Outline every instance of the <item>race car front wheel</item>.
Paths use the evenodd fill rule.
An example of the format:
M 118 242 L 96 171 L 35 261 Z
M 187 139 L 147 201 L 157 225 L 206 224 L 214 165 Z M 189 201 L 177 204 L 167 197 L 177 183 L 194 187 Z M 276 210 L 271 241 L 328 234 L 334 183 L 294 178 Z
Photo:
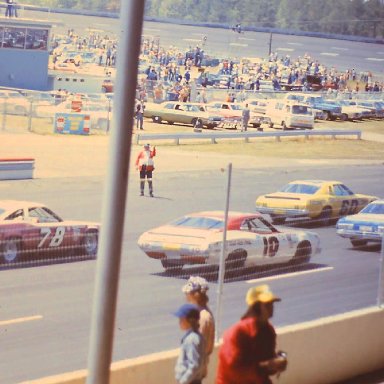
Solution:
M 230 253 L 227 258 L 225 262 L 225 267 L 226 271 L 231 270 L 242 268 L 243 268 L 247 257 L 247 253 L 245 250 L 241 249 L 237 249 Z
M 367 240 L 355 239 L 351 239 L 352 246 L 355 247 L 361 247 L 367 245 Z
M 9 263 L 17 261 L 20 257 L 21 246 L 20 241 L 18 238 L 11 238 L 4 240 L 2 247 L 2 258 L 5 263 Z

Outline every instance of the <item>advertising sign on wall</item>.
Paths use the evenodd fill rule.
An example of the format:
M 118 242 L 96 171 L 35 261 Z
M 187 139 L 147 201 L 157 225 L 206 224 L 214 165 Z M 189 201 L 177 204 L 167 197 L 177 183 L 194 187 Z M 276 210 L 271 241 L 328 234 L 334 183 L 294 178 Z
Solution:
M 88 135 L 90 132 L 90 116 L 85 114 L 73 113 L 56 113 L 54 121 L 54 132 L 58 133 L 67 134 L 73 134 Z

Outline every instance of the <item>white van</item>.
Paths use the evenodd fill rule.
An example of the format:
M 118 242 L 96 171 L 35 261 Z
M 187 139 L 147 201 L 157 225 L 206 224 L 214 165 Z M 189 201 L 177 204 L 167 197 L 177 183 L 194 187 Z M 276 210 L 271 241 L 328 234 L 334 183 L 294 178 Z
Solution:
M 283 130 L 291 128 L 295 128 L 314 129 L 314 117 L 313 110 L 308 106 L 297 101 L 285 100 L 275 100 L 270 102 L 266 108 L 265 117 L 264 121 L 268 123 L 270 128 L 274 128 L 274 125 L 280 125 Z

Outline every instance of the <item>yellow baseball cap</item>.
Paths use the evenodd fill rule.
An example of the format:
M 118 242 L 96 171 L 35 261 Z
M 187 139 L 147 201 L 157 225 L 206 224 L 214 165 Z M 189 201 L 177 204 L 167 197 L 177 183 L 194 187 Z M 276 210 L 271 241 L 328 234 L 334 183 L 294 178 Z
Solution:
M 273 294 L 268 285 L 262 285 L 254 287 L 253 287 L 249 289 L 246 295 L 246 303 L 249 307 L 253 305 L 257 302 L 266 303 L 272 302 L 281 301 L 281 299 Z

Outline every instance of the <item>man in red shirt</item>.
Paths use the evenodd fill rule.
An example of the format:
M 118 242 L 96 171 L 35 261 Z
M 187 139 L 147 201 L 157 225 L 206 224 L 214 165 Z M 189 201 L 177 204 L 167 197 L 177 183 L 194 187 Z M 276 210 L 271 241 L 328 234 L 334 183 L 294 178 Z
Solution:
M 223 342 L 219 352 L 219 360 L 216 384 L 272 384 L 269 376 L 281 373 L 287 368 L 287 361 L 285 353 L 281 352 L 276 353 L 276 334 L 274 328 L 269 320 L 273 315 L 273 303 L 281 300 L 270 291 L 268 285 L 262 285 L 256 287 L 250 288 L 246 296 L 246 301 L 248 309 L 239 322 L 234 325 L 225 332 L 223 338 Z
M 152 173 L 154 169 L 154 162 L 153 157 L 156 156 L 156 148 L 150 149 L 150 144 L 145 144 L 142 151 L 138 155 L 135 164 L 137 169 L 140 173 L 140 195 L 144 197 L 145 178 L 148 182 L 149 192 L 151 197 L 153 197 L 153 192 Z

